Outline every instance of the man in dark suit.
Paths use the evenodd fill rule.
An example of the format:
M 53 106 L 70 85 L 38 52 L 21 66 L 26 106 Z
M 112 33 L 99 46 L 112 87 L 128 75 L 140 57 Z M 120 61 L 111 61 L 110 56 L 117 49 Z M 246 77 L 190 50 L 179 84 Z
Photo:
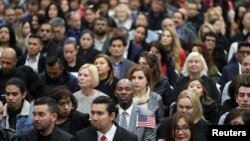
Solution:
M 116 119 L 116 120 L 124 129 L 125 128 L 132 133 L 136 134 L 138 136 L 138 140 L 141 141 L 152 141 L 156 140 L 156 132 L 154 127 L 144 126 L 139 126 L 137 125 L 138 121 L 138 116 L 141 115 L 154 117 L 154 113 L 146 109 L 140 107 L 135 104 L 133 104 L 133 98 L 135 91 L 134 87 L 131 81 L 127 79 L 121 79 L 117 84 L 116 91 L 115 89 L 115 94 L 117 98 L 118 102 L 119 113 Z M 126 124 L 124 128 L 123 122 L 123 115 L 125 111 L 125 116 Z M 152 126 L 155 126 L 156 123 L 153 123 Z
M 91 120 L 92 126 L 82 130 L 78 132 L 74 138 L 73 137 L 72 141 L 81 141 L 84 139 L 91 141 L 138 141 L 137 136 L 124 129 L 120 127 L 114 122 L 113 121 L 115 118 L 118 112 L 118 110 L 116 106 L 114 101 L 113 101 L 108 97 L 104 96 L 100 96 L 95 99 L 92 104 L 91 111 L 92 117 L 91 115 Z
M 18 65 L 18 66 L 22 65 L 26 65 L 31 67 L 36 73 L 40 73 L 44 71 L 45 69 L 45 57 L 40 53 L 43 48 L 43 42 L 41 37 L 37 35 L 30 35 L 30 36 L 28 40 L 27 55 L 22 57 L 19 62 Z
M 243 60 L 243 58 L 250 54 L 250 43 L 246 42 L 239 42 L 238 44 L 238 48 L 236 56 L 238 62 L 236 63 L 230 64 L 224 67 L 223 67 L 222 71 L 222 75 L 219 81 L 219 83 L 221 86 L 221 92 L 223 89 L 225 84 L 230 81 L 236 76 L 240 74 L 241 74 L 240 71 L 240 67 L 239 67 L 241 64 Z
M 54 125 L 57 118 L 57 104 L 55 100 L 49 97 L 42 97 L 34 101 L 33 118 L 33 124 L 35 128 L 35 129 L 30 130 L 28 133 L 22 136 L 21 135 L 21 140 L 24 141 L 61 141 L 69 141 L 71 140 L 73 136 Z
M 128 74 L 129 70 L 135 63 L 127 59 L 123 58 L 124 53 L 126 48 L 126 41 L 122 38 L 124 37 L 119 36 L 115 36 L 111 38 L 110 43 L 109 51 L 111 54 L 111 59 L 113 67 L 118 78 L 123 79 L 121 78 L 126 78 Z

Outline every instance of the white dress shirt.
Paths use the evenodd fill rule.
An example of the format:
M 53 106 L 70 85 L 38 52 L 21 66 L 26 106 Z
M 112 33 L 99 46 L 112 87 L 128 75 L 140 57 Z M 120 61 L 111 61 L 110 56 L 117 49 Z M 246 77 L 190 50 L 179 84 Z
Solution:
M 113 141 L 113 137 L 114 138 L 117 127 L 113 124 L 109 130 L 104 134 L 99 131 L 97 131 L 98 139 L 98 141 L 101 141 L 101 137 L 104 135 L 105 135 L 107 139 L 105 140 L 108 141 Z

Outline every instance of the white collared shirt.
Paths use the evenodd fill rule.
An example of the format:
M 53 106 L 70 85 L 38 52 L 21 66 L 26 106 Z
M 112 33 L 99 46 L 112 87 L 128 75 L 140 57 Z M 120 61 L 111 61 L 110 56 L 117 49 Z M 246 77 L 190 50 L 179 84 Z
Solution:
M 28 54 L 25 62 L 26 67 L 27 66 L 30 66 L 37 74 L 38 72 L 38 65 L 40 54 L 41 53 L 38 53 L 35 59 L 31 59 Z
M 94 48 L 98 50 L 98 51 L 102 51 L 103 49 L 104 44 L 107 38 L 107 36 L 105 36 L 102 40 L 98 41 L 99 40 L 94 39 Z
M 133 104 L 126 110 L 124 110 L 119 106 L 121 105 L 118 106 L 119 110 L 119 125 L 120 125 L 122 114 L 124 111 L 127 113 L 126 116 L 127 128 L 128 130 L 131 115 L 132 114 Z
M 97 131 L 98 139 L 98 141 L 101 141 L 101 137 L 104 135 L 105 135 L 107 139 L 105 140 L 108 141 L 113 141 L 113 137 L 114 138 L 117 127 L 113 124 L 109 130 L 104 134 L 99 131 Z

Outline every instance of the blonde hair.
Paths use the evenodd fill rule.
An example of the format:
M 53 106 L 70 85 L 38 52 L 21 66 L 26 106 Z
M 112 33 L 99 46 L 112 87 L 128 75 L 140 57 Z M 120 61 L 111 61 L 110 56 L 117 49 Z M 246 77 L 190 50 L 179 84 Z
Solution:
M 177 99 L 177 112 L 178 110 L 180 99 L 186 98 L 190 99 L 190 100 L 192 104 L 192 108 L 194 109 L 193 112 L 193 117 L 196 119 L 205 119 L 203 115 L 203 111 L 201 103 L 199 98 L 195 92 L 191 90 L 183 90 L 180 94 Z
M 202 39 L 202 30 L 205 28 L 209 28 L 209 29 L 211 32 L 216 33 L 215 29 L 214 29 L 213 25 L 210 25 L 212 24 L 205 22 L 207 23 L 203 23 L 200 27 L 198 33 L 199 38 Z
M 92 87 L 94 88 L 98 86 L 99 84 L 99 78 L 98 71 L 95 65 L 87 63 L 83 65 L 82 65 L 80 69 L 78 71 L 78 77 L 81 70 L 86 68 L 87 69 L 89 70 L 92 82 Z

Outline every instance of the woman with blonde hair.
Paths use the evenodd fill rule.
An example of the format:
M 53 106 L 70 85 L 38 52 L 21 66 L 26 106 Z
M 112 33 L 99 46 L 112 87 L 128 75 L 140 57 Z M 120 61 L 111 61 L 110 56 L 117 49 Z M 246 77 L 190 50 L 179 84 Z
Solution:
M 199 29 L 198 34 L 199 39 L 203 39 L 202 38 L 206 33 L 211 32 L 216 33 L 216 31 L 214 27 L 212 27 L 214 26 L 209 23 L 204 23 L 204 25 L 203 23 Z
M 78 74 L 78 85 L 79 85 L 81 90 L 78 91 L 73 94 L 75 97 L 78 103 L 78 106 L 76 110 L 83 113 L 87 113 L 90 115 L 91 115 L 91 111 L 90 113 L 92 101 L 97 97 L 104 95 L 107 96 L 107 95 L 95 89 L 99 84 L 99 77 L 97 69 L 95 65 L 86 63 L 88 64 L 85 64 L 79 69 Z
M 176 102 L 171 105 L 170 118 L 174 115 L 175 111 L 189 113 L 192 117 L 194 125 L 195 132 L 197 133 L 196 135 L 197 141 L 207 141 L 207 136 L 208 130 L 207 132 L 207 127 L 209 124 L 206 120 L 203 115 L 203 111 L 201 103 L 199 98 L 194 91 L 190 90 L 183 90 L 178 97 Z M 171 119 L 167 118 L 166 119 L 162 121 L 157 130 L 158 138 L 159 139 L 165 139 L 166 137 L 166 131 L 170 124 L 170 120 Z
M 177 33 L 175 29 L 171 28 L 166 28 L 162 33 L 160 37 L 160 42 L 164 49 L 166 50 L 167 54 L 168 55 L 172 56 L 175 63 L 175 69 L 179 72 L 180 72 L 185 61 L 186 57 L 186 55 L 184 49 L 182 49 L 180 41 Z
M 31 29 L 30 22 L 26 20 L 22 20 L 24 21 L 21 21 L 16 24 L 15 33 L 16 37 L 17 45 L 18 46 L 22 49 L 23 53 L 24 53 L 28 45 L 28 39 L 31 32 Z

